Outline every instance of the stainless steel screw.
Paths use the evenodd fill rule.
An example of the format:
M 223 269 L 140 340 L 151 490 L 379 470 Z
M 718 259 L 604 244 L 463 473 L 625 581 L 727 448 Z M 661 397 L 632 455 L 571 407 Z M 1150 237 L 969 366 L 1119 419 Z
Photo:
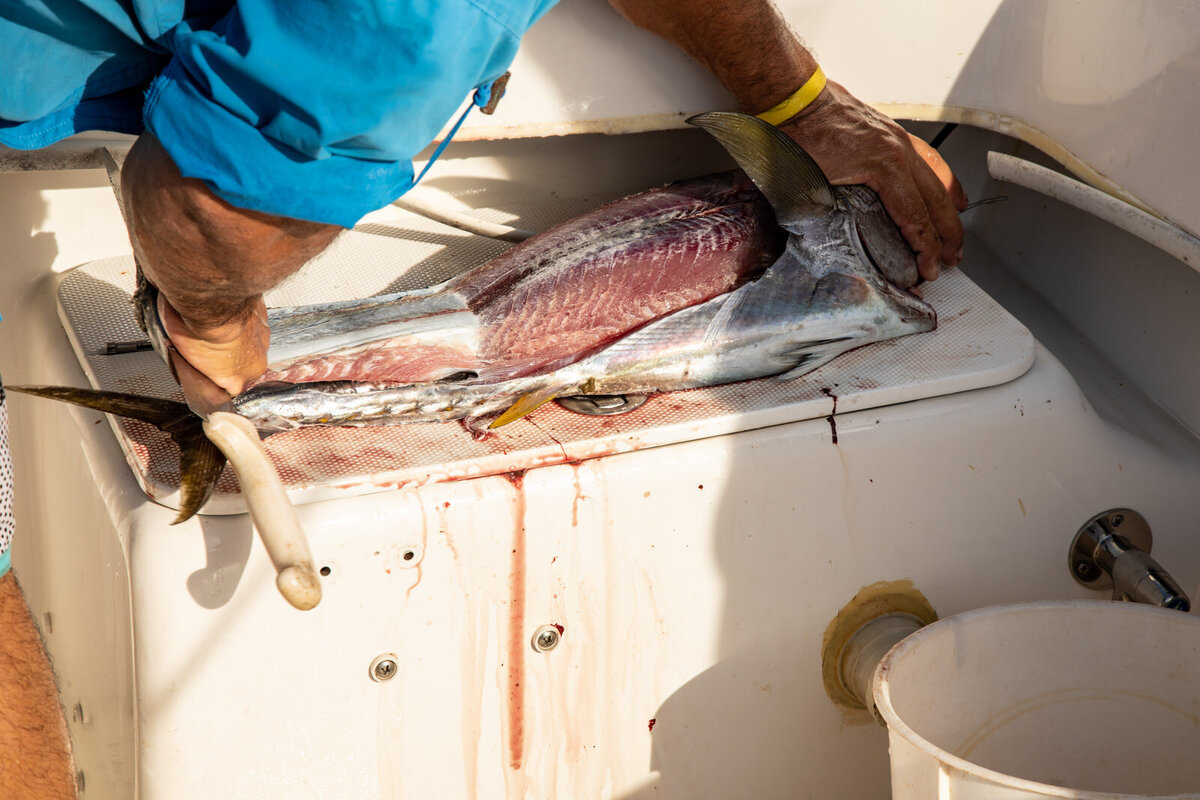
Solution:
M 398 670 L 398 664 L 394 655 L 390 654 L 384 654 L 375 658 L 371 664 L 369 673 L 373 681 L 381 682 L 389 680 L 397 674 Z
M 545 625 L 538 628 L 535 632 L 531 641 L 531 645 L 535 651 L 542 653 L 547 652 L 555 648 L 559 642 L 561 637 L 559 629 L 554 625 Z

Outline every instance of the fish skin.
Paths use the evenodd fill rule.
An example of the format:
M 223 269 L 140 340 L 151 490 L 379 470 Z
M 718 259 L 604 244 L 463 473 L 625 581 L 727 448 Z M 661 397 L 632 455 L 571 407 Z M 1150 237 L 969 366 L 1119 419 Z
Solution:
M 919 280 L 915 258 L 872 191 L 862 186 L 832 187 L 800 146 L 764 122 L 728 111 L 692 118 L 720 140 L 746 171 L 699 179 L 632 196 L 560 225 L 439 287 L 385 297 L 271 311 L 273 370 L 231 403 L 265 435 L 308 425 L 373 425 L 465 419 L 470 422 L 537 405 L 555 395 L 648 393 L 700 387 L 775 375 L 785 379 L 801 375 L 858 346 L 936 327 L 935 311 L 909 291 Z M 214 487 L 224 460 L 201 432 L 200 419 L 182 404 L 108 392 L 58 387 L 23 387 L 27 392 L 149 422 L 171 434 L 180 445 L 184 503 L 176 523 L 195 513 Z M 545 325 L 581 305 L 581 295 L 604 294 L 605 280 L 620 278 L 620 269 L 646 269 L 651 279 L 635 295 L 636 309 L 616 304 L 618 323 L 607 328 L 590 321 Z M 164 360 L 170 346 L 157 315 L 157 290 L 139 274 L 134 311 Z M 301 363 L 311 376 L 339 374 L 329 364 L 340 359 L 340 370 L 373 370 L 387 380 L 277 381 Z M 400 354 L 401 367 L 380 368 L 377 362 Z M 601 301 L 592 312 L 600 318 L 614 308 Z

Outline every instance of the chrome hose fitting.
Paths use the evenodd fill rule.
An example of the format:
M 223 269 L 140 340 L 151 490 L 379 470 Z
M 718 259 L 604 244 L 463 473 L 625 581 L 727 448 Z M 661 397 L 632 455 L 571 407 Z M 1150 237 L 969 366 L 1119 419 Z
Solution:
M 1069 553 L 1069 568 L 1076 581 L 1087 588 L 1102 590 L 1112 587 L 1113 600 L 1137 602 L 1186 612 L 1190 610 L 1190 600 L 1171 575 L 1150 556 L 1152 538 L 1149 526 L 1142 515 L 1130 509 L 1117 508 L 1098 514 L 1082 526 L 1073 539 Z

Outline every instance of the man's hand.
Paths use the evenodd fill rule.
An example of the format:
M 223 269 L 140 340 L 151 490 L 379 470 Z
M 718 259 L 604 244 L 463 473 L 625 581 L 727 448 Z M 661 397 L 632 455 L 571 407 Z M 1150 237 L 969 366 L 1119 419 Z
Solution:
M 0 715 L 0 746 L 4 767 L 0 771 L 0 797 L 36 800 L 63 800 L 76 797 L 76 785 L 69 740 L 52 669 L 25 599 L 14 574 L 10 572 L 0 579 L 0 624 L 4 633 L 0 645 L 0 702 L 5 710 Z
M 198 331 L 190 328 L 160 292 L 158 299 L 158 312 L 165 331 L 176 352 L 172 354 L 171 366 L 191 407 L 199 413 L 206 414 L 220 407 L 266 370 L 270 331 L 267 322 L 266 307 L 260 296 L 247 317 Z
M 159 315 L 176 350 L 172 365 L 191 406 L 198 410 L 209 410 L 242 391 L 244 385 L 265 372 L 269 336 L 262 293 L 284 280 L 321 251 L 341 232 L 341 227 L 275 216 L 234 207 L 216 196 L 202 181 L 182 177 L 168 153 L 148 132 L 139 138 L 126 159 L 122 173 L 122 190 L 134 253 L 147 279 L 160 290 Z
M 966 194 L 939 153 L 922 140 L 905 132 L 898 124 L 862 103 L 839 85 L 831 81 L 813 103 L 779 127 L 804 147 L 834 184 L 864 184 L 873 189 L 917 256 L 920 275 L 927 280 L 936 279 L 941 265 L 957 265 L 962 259 L 963 229 L 957 213 L 967 208 Z
M 807 108 L 780 126 L 809 152 L 833 184 L 864 184 L 874 189 L 917 256 L 920 274 L 928 280 L 937 277 L 940 264 L 958 264 L 964 236 L 956 211 L 966 209 L 966 197 L 944 160 L 924 142 L 909 135 L 893 121 L 862 103 L 840 86 L 831 82 Z M 791 31 L 769 0 L 609 0 L 612 5 L 632 22 L 670 41 L 705 66 L 749 114 L 759 114 L 779 104 L 814 74 L 818 63 Z

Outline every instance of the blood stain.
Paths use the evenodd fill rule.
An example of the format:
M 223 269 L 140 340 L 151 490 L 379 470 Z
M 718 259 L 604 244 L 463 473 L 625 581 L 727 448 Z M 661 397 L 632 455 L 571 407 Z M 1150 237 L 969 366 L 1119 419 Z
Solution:
M 523 489 L 524 470 L 518 470 L 503 475 L 517 489 L 514 507 L 514 540 L 512 549 L 509 582 L 510 599 L 508 627 L 509 631 L 507 674 L 509 687 L 508 692 L 508 729 L 509 767 L 515 771 L 521 769 L 524 749 L 524 705 L 525 695 L 523 681 L 525 652 L 524 633 L 526 598 L 526 501 Z
M 652 732 L 655 726 L 656 722 L 656 718 L 651 718 L 648 723 L 648 730 Z
M 832 443 L 838 445 L 838 437 L 835 418 L 837 411 L 837 406 L 838 398 L 834 393 L 830 387 L 823 387 L 821 390 L 822 393 L 831 398 L 833 404 L 831 413 L 827 418 L 831 431 Z

